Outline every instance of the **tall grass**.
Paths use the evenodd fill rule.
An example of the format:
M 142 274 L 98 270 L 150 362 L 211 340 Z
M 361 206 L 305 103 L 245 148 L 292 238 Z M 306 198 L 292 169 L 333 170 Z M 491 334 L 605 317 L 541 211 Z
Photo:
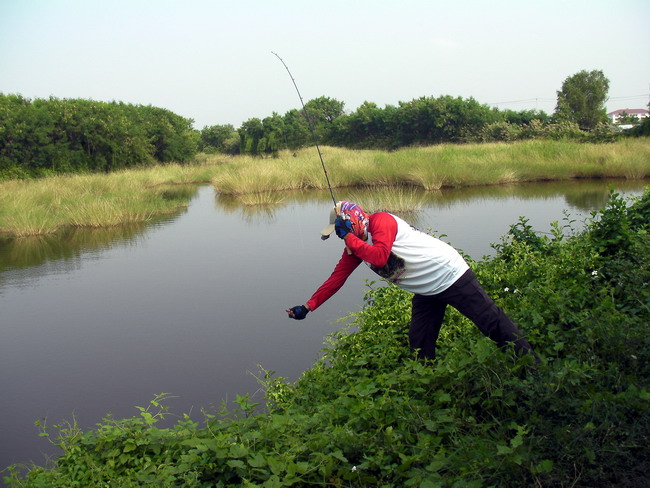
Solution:
M 565 141 L 528 141 L 509 144 L 498 143 L 465 145 L 443 145 L 402 149 L 394 152 L 367 150 L 349 150 L 325 146 L 322 151 L 332 187 L 351 187 L 413 185 L 428 191 L 438 190 L 442 188 L 581 178 L 617 178 L 640 179 L 650 177 L 650 139 L 626 139 L 613 144 L 588 144 Z M 247 157 L 239 159 L 225 171 L 218 173 L 212 181 L 220 193 L 237 195 L 267 191 L 278 191 L 293 189 L 328 188 L 317 152 L 311 147 L 294 153 L 282 152 L 277 159 L 258 159 Z
M 361 205 L 367 212 L 372 213 L 380 211 L 386 211 L 405 216 L 419 212 L 423 206 L 427 204 L 428 199 L 426 195 L 412 187 L 394 187 L 389 187 L 374 189 L 367 191 L 358 191 L 351 194 L 349 199 Z
M 147 221 L 157 215 L 172 213 L 181 207 L 186 206 L 195 191 L 188 183 L 209 182 L 216 169 L 197 166 L 170 165 L 146 170 L 132 170 L 106 174 L 60 176 L 32 181 L 8 181 L 0 184 L 0 232 L 16 237 L 21 237 L 53 233 L 66 227 L 86 227 L 95 228 Z
M 240 203 L 248 207 L 276 205 L 284 200 L 282 193 L 293 190 L 327 190 L 327 182 L 315 148 L 306 148 L 296 152 L 281 151 L 278 158 L 269 159 L 215 155 L 205 156 L 194 165 L 169 165 L 104 174 L 61 176 L 32 181 L 9 181 L 0 183 L 0 233 L 18 237 L 53 233 L 65 227 L 103 227 L 150 220 L 154 215 L 170 213 L 187 204 L 193 193 L 188 184 L 212 182 L 219 194 L 233 196 Z M 378 188 L 383 187 L 394 189 L 380 201 L 369 201 L 367 208 L 377 207 L 397 212 L 415 208 L 419 205 L 407 188 L 417 188 L 432 192 L 445 188 L 581 178 L 616 178 L 641 179 L 650 177 L 650 138 L 624 140 L 613 144 L 588 144 L 565 141 L 529 141 L 505 144 L 443 145 L 403 149 L 393 152 L 373 150 L 352 150 L 330 147 L 321 148 L 332 187 Z

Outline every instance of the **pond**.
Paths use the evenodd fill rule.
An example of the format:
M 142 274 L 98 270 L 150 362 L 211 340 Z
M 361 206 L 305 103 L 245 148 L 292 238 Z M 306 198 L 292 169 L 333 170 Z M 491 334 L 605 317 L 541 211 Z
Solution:
M 200 421 L 202 409 L 232 402 L 237 394 L 250 393 L 257 402 L 263 399 L 256 379 L 261 366 L 293 381 L 319 357 L 325 336 L 343 326 L 336 320 L 362 307 L 365 282 L 376 277 L 363 265 L 350 278 L 340 293 L 303 321 L 288 320 L 284 309 L 303 303 L 330 274 L 343 249 L 337 237 L 321 242 L 319 232 L 327 223 L 331 200 L 327 192 L 290 194 L 282 204 L 267 209 L 244 208 L 231 199 L 215 195 L 212 186 L 200 187 L 188 208 L 173 217 L 142 225 L 98 230 L 79 229 L 58 236 L 0 242 L 0 439 L 0 469 L 17 462 L 44 463 L 44 454 L 55 455 L 57 451 L 39 433 L 33 422 L 45 418 L 49 426 L 74 417 L 82 428 L 91 427 L 107 413 L 119 418 L 136 415 L 135 405 L 146 406 L 155 394 L 165 392 L 176 396 L 166 403 L 174 414 L 188 413 Z M 477 260 L 493 252 L 492 247 L 522 215 L 539 231 L 548 232 L 552 221 L 562 221 L 566 210 L 576 230 L 591 211 L 606 204 L 609 181 L 586 181 L 477 188 L 415 195 L 423 209 L 406 218 L 422 229 L 430 229 Z M 626 194 L 641 194 L 645 181 L 614 181 L 617 190 Z M 378 195 L 374 192 L 336 190 L 336 198 L 362 201 Z

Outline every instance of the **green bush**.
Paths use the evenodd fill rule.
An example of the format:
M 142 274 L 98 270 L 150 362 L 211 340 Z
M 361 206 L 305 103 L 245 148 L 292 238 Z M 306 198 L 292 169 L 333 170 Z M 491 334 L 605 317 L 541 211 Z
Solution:
M 97 429 L 81 432 L 74 424 L 60 427 L 52 440 L 61 447 L 61 455 L 51 467 L 32 467 L 22 476 L 18 466 L 11 467 L 5 480 L 11 486 L 39 487 L 102 486 L 253 486 L 412 487 L 613 486 L 642 487 L 650 483 L 650 459 L 647 448 L 650 431 L 650 343 L 649 246 L 650 188 L 641 198 L 628 202 L 613 193 L 606 208 L 592 216 L 585 229 L 576 233 L 569 218 L 552 226 L 550 235 L 538 235 L 524 218 L 495 246 L 496 256 L 471 264 L 487 291 L 519 324 L 544 362 L 537 367 L 529 356 L 520 359 L 500 350 L 461 315 L 450 309 L 439 340 L 438 356 L 434 364 L 413 360 L 407 339 L 411 295 L 395 287 L 369 283 L 364 310 L 352 317 L 348 328 L 330 336 L 322 357 L 293 384 L 266 371 L 261 381 L 267 391 L 265 409 L 238 396 L 235 409 L 206 414 L 203 427 L 186 416 L 172 428 L 160 428 L 155 424 L 166 414 L 159 397 L 130 420 L 105 419 Z
M 141 166 L 157 162 L 183 162 L 189 160 L 196 152 L 200 134 L 191 128 L 192 121 L 179 116 L 167 110 L 150 106 L 138 106 L 114 102 L 109 103 L 80 99 L 59 99 L 55 98 L 30 100 L 17 95 L 5 95 L 0 92 L 0 177 L 4 179 L 29 176 L 41 176 L 49 174 L 94 171 L 108 171 Z M 12 172 L 11 168 L 20 168 Z
M 508 122 L 495 122 L 485 126 L 485 127 L 481 129 L 479 139 L 483 142 L 510 142 L 521 139 L 522 133 L 522 127 Z

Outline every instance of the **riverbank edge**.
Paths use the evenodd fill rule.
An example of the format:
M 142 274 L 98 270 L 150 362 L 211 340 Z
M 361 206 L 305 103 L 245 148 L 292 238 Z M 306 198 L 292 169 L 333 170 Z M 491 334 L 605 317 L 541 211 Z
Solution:
M 172 164 L 105 174 L 64 175 L 37 180 L 0 182 L 0 237 L 13 238 L 53 234 L 70 227 L 108 227 L 126 223 L 145 222 L 154 217 L 171 213 L 189 203 L 191 195 L 178 189 L 170 191 L 169 186 L 184 186 L 192 184 L 212 184 L 218 193 L 239 199 L 243 206 L 272 205 L 278 202 L 278 193 L 290 190 L 327 190 L 326 180 L 319 164 L 315 166 L 314 148 L 305 148 L 298 151 L 282 153 L 279 158 L 263 159 L 244 156 L 203 155 L 190 165 Z M 650 137 L 607 144 L 588 144 L 565 141 L 526 141 L 508 144 L 443 145 L 401 149 L 393 152 L 370 150 L 351 150 L 329 147 L 323 148 L 332 187 L 336 189 L 377 187 L 398 188 L 408 187 L 436 191 L 452 188 L 501 185 L 521 183 L 598 179 L 625 179 L 644 180 L 650 178 Z

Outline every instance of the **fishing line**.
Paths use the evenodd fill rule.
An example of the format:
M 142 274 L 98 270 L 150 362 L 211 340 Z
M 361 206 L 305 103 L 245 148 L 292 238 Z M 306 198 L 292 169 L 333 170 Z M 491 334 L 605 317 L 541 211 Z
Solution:
M 305 117 L 307 121 L 310 132 L 314 141 L 321 163 L 326 179 L 329 191 L 331 195 L 332 201 L 336 207 L 336 201 L 332 189 L 329 178 L 322 155 L 320 150 L 312 123 L 307 111 L 301 95 L 295 80 L 286 64 L 278 54 L 272 51 L 270 52 L 277 57 L 283 65 L 288 73 L 292 81 L 297 93 L 301 103 Z

